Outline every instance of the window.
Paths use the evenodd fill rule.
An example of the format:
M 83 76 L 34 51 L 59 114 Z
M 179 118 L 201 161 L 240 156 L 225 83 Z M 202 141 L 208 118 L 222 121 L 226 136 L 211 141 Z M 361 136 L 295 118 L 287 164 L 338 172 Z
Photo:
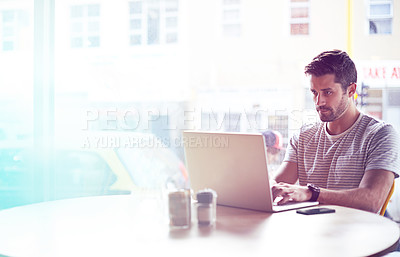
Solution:
M 178 0 L 166 0 L 165 5 L 165 17 L 164 17 L 166 44 L 172 43 L 177 43 L 178 41 Z
M 129 2 L 129 15 L 130 45 L 148 45 L 169 44 L 178 42 L 178 15 L 179 5 L 178 0 L 154 0 L 148 1 L 137 0 Z
M 206 112 L 202 112 L 201 115 L 201 119 L 200 128 L 203 130 L 217 130 L 221 129 L 221 122 L 218 121 L 220 120 L 219 117 L 218 112 L 215 112 L 211 110 L 212 111 Z
M 224 113 L 224 131 L 233 132 L 240 132 L 241 118 L 241 113 L 235 113 L 227 112 L 229 113 Z
M 167 169 L 177 175 L 185 160 L 181 131 L 186 130 L 236 131 L 256 133 L 269 129 L 282 133 L 284 145 L 306 123 L 312 123 L 319 120 L 310 93 L 308 80 L 303 79 L 303 68 L 317 53 L 318 49 L 346 46 L 347 39 L 342 26 L 329 26 L 334 24 L 345 24 L 347 16 L 342 4 L 328 6 L 305 0 L 265 1 L 221 0 L 211 1 L 145 0 L 109 1 L 51 0 L 0 1 L 0 106 L 0 209 L 34 202 L 89 195 L 128 193 L 138 188 L 135 182 L 152 187 L 162 187 Z M 394 45 L 392 35 L 353 41 L 358 56 L 380 71 L 375 74 L 360 76 L 359 83 L 365 82 L 374 90 L 382 90 L 381 104 L 365 106 L 365 110 L 381 112 L 382 119 L 400 128 L 399 94 L 388 90 L 400 90 L 400 53 L 394 49 L 386 49 Z M 362 19 L 363 23 L 354 23 L 353 36 L 359 38 L 360 32 L 366 34 L 370 15 L 377 19 L 386 13 L 395 14 L 397 5 L 393 1 L 383 0 L 377 1 L 365 0 L 365 13 L 355 8 L 353 17 Z M 307 47 L 296 48 L 303 35 L 312 34 L 312 40 L 307 40 Z M 171 158 L 163 152 L 164 149 L 180 158 L 171 164 Z M 314 12 L 329 19 L 314 20 Z M 143 134 L 149 134 L 153 138 L 143 142 Z M 330 33 L 317 34 L 330 27 Z M 361 45 L 374 45 L 374 51 Z M 393 22 L 392 34 L 398 29 Z M 288 36 L 290 30 L 298 36 Z M 380 73 L 388 64 L 391 68 Z M 375 60 L 390 60 L 379 63 Z
M 31 200 L 27 193 L 31 193 L 32 177 L 32 160 L 29 155 L 26 154 L 26 149 L 22 148 L 10 147 L 0 148 L 0 164 L 1 162 L 0 171 L 0 209 L 2 209 L 20 205 L 29 203 Z M 5 138 L 0 139 L 0 140 L 4 140 Z
M 241 1 L 239 0 L 223 0 L 222 20 L 223 28 L 223 35 L 226 37 L 240 37 L 241 35 L 241 9 L 240 11 L 241 5 Z
M 93 152 L 62 150 L 58 150 L 55 154 L 55 162 L 58 164 L 55 168 L 55 198 L 60 199 L 85 196 L 91 196 L 109 194 L 113 194 L 113 190 L 111 188 L 112 184 L 116 182 L 116 176 L 110 168 L 107 162 L 107 159 L 103 158 L 98 154 Z
M 28 2 L 22 6 L 19 1 L 0 1 L 0 71 L 1 69 L 0 83 L 2 90 L 0 97 L 0 203 L 0 209 L 8 208 L 33 202 L 35 198 L 33 164 L 32 160 L 27 154 L 32 147 L 33 143 L 32 139 L 33 129 L 33 118 L 35 110 L 33 103 L 33 50 L 33 20 L 31 20 L 33 12 Z
M 153 8 L 149 8 L 147 16 L 147 26 L 148 24 L 147 33 L 147 42 L 149 45 L 154 44 L 158 44 L 160 43 L 159 39 L 160 31 L 160 9 L 155 6 Z
M 100 47 L 100 4 L 91 4 L 89 5 L 77 5 L 71 6 L 70 10 L 71 28 L 71 47 L 74 48 Z
M 309 10 L 309 1 L 307 0 L 291 0 L 290 3 L 290 34 L 293 35 L 309 35 L 309 22 L 310 24 L 309 17 L 310 17 Z
M 393 89 L 389 89 L 388 92 L 388 106 L 393 107 L 400 107 L 400 90 L 399 88 L 395 88 Z
M 393 4 L 392 0 L 370 0 L 369 3 L 368 14 L 369 34 L 392 34 L 392 30 L 393 8 Z
M 273 130 L 279 131 L 285 139 L 286 138 L 288 137 L 288 132 L 287 134 L 288 128 L 288 121 L 289 123 L 288 115 L 274 115 L 272 116 L 268 116 L 268 129 Z
M 13 51 L 21 48 L 24 41 L 24 36 L 27 29 L 29 23 L 29 19 L 28 12 L 24 10 L 4 10 L 0 12 L 0 19 L 1 25 L 0 29 L 1 49 L 3 51 Z

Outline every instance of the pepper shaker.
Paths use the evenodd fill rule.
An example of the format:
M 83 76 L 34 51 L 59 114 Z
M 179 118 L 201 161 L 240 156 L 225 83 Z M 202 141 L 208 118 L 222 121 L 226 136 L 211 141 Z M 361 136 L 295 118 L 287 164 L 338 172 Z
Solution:
M 198 224 L 200 225 L 207 226 L 211 226 L 215 224 L 216 218 L 216 200 L 217 196 L 216 192 L 210 189 L 206 189 L 199 191 L 196 196 L 197 198 L 197 212 Z

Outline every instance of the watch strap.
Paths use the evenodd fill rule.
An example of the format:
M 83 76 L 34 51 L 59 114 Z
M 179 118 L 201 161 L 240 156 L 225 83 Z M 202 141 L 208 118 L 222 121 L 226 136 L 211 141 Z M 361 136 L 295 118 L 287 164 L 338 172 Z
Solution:
M 319 187 L 314 185 L 315 184 L 308 183 L 310 184 L 307 184 L 308 189 L 311 191 L 312 195 L 309 201 L 314 202 L 315 200 L 316 202 L 318 198 L 320 193 L 320 189 Z

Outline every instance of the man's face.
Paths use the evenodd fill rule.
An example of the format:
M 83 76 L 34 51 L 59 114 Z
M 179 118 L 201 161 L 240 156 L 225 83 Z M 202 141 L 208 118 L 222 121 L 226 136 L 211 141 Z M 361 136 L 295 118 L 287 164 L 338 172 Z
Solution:
M 314 102 L 316 106 L 316 109 L 320 117 L 321 121 L 326 122 L 330 122 L 339 119 L 342 115 L 347 109 L 349 105 L 349 98 L 347 92 L 348 91 L 344 92 L 341 86 L 341 84 L 334 81 L 336 75 L 330 74 L 320 76 L 318 77 L 311 74 L 311 85 L 310 89 L 313 95 Z

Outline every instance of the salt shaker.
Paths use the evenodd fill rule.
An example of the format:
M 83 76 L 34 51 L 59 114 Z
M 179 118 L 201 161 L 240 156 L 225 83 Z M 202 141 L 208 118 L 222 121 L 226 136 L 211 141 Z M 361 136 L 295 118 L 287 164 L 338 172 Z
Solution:
M 216 218 L 216 201 L 217 196 L 216 192 L 210 189 L 206 189 L 199 191 L 196 196 L 197 198 L 197 212 L 198 224 L 200 225 L 207 226 L 211 226 L 215 224 Z
M 183 189 L 181 190 L 173 191 L 168 194 L 169 212 L 170 226 L 173 228 L 189 228 L 191 221 L 191 191 Z

